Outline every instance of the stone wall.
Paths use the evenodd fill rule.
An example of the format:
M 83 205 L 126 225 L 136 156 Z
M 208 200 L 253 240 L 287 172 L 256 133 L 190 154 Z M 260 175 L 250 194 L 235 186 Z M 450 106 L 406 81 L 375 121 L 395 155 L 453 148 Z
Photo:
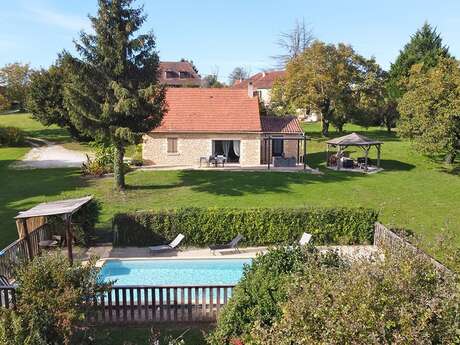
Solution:
M 143 158 L 146 164 L 150 164 L 164 166 L 199 166 L 200 157 L 209 157 L 212 153 L 212 140 L 240 140 L 240 165 L 245 166 L 252 166 L 260 164 L 260 134 L 256 133 L 238 134 L 204 133 L 149 133 L 144 136 L 143 141 Z M 167 138 L 177 138 L 177 153 L 167 153 Z

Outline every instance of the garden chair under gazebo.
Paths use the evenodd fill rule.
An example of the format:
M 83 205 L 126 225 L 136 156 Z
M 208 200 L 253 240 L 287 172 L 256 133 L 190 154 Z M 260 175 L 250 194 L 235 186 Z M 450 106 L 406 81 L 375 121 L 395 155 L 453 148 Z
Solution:
M 381 147 L 383 142 L 371 139 L 356 133 L 351 134 L 336 138 L 327 141 L 327 159 L 326 163 L 328 168 L 339 170 L 353 171 L 374 172 L 382 170 L 380 167 Z M 345 149 L 352 146 L 359 147 L 363 150 L 364 157 L 358 158 L 356 162 L 345 155 Z M 377 151 L 377 159 L 376 166 L 370 165 L 369 152 L 372 147 L 375 147 Z

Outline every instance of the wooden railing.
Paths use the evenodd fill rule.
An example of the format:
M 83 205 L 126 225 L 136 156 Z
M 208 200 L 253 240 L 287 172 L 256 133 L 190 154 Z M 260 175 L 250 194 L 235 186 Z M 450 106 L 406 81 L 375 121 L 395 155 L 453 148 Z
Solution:
M 46 224 L 45 224 L 30 233 L 29 237 L 30 247 L 30 254 L 29 252 L 29 248 L 25 239 L 18 239 L 5 248 L 0 253 L 0 274 L 10 279 L 12 278 L 13 270 L 14 266 L 39 254 L 40 250 L 39 242 L 43 240 L 49 240 L 51 237 L 51 228 Z
M 109 323 L 120 324 L 124 323 L 161 322 L 214 322 L 223 306 L 227 303 L 233 292 L 234 285 L 219 285 L 207 286 L 202 285 L 198 286 L 113 286 L 109 292 L 96 298 L 92 301 L 86 301 L 92 305 L 86 319 L 90 324 L 102 323 Z M 14 287 L 0 287 L 0 307 L 7 308 L 14 308 L 16 301 L 16 291 Z
M 14 308 L 16 303 L 16 289 L 13 287 L 0 287 L 0 308 L 4 308 L 9 309 Z
M 232 294 L 234 285 L 217 285 L 207 286 L 201 285 L 199 286 L 113 286 L 111 291 L 92 301 L 95 307 L 93 312 L 86 318 L 92 323 L 125 323 L 148 322 L 214 322 L 221 309 L 225 305 Z

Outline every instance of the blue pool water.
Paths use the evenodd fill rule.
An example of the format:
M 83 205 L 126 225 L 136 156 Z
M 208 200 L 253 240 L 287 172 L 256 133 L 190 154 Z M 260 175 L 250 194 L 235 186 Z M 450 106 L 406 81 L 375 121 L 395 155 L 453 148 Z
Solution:
M 116 281 L 114 285 L 195 285 L 236 284 L 242 276 L 244 264 L 251 264 L 251 259 L 192 259 L 183 260 L 110 260 L 106 261 L 101 270 L 101 278 L 105 281 Z

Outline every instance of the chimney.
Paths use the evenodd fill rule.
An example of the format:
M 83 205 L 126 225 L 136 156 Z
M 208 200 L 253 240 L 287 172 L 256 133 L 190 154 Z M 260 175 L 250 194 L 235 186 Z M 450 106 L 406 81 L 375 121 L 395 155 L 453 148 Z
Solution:
M 254 94 L 254 87 L 252 82 L 250 80 L 248 83 L 248 97 L 253 98 Z

